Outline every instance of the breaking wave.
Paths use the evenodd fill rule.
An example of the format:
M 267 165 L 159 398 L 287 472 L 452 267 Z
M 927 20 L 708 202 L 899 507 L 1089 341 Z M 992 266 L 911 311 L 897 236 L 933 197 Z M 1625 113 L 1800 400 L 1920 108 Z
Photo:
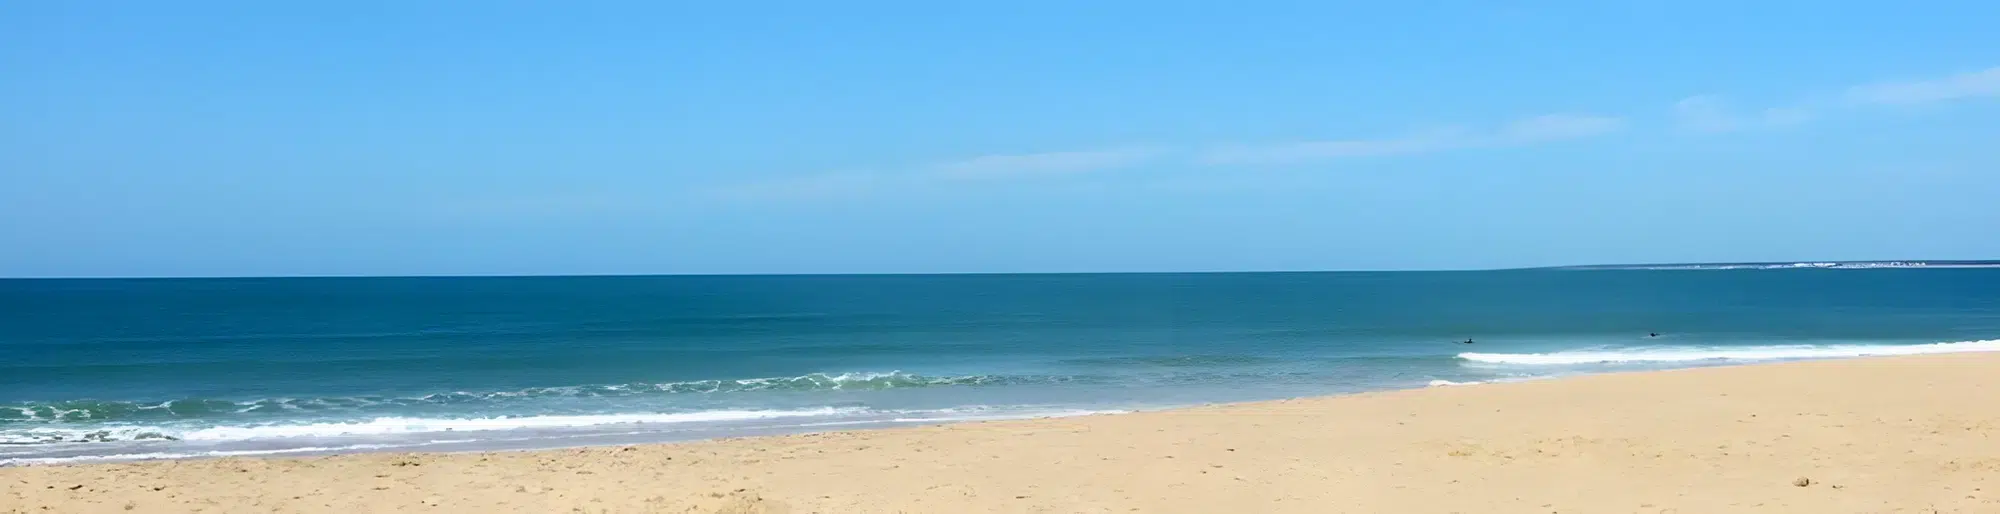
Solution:
M 0 405 L 0 427 L 20 423 L 85 423 L 167 421 L 223 417 L 256 417 L 266 415 L 328 414 L 407 411 L 412 407 L 470 407 L 536 398 L 613 398 L 651 395 L 716 394 L 768 391 L 843 391 L 907 388 L 1062 383 L 1085 380 L 1081 377 L 976 375 L 933 377 L 900 372 L 874 373 L 810 374 L 792 377 L 528 388 L 508 391 L 472 392 L 445 392 L 412 397 L 358 396 L 313 398 L 271 398 L 241 401 L 197 398 L 147 402 L 84 400 L 8 405 Z
M 1728 347 L 1661 346 L 1649 347 L 1605 348 L 1545 353 L 1461 353 L 1456 356 L 1463 361 L 1496 364 L 1523 365 L 1568 365 L 1636 363 L 1687 363 L 1707 361 L 1762 361 L 1837 358 L 2000 351 L 2000 339 L 1913 345 L 1783 345 Z
M 181 450 L 54 456 L 12 456 L 0 451 L 0 466 L 81 462 L 365 451 L 502 440 L 483 434 L 525 429 L 531 438 L 557 440 L 548 430 L 581 429 L 571 434 L 589 434 L 620 426 L 661 428 L 661 425 L 768 421 L 767 428 L 807 430 L 859 425 L 934 423 L 1115 414 L 1130 411 L 1057 408 L 971 406 L 956 408 L 917 410 L 881 410 L 827 407 L 791 410 L 720 410 L 673 413 L 519 416 L 502 416 L 483 418 L 383 418 L 351 422 L 283 423 L 186 428 L 133 426 L 105 429 L 74 429 L 48 428 L 0 433 L 0 444 L 23 445 L 77 443 L 141 443 L 158 440 L 208 444 L 176 447 Z M 194 450 L 220 443 L 242 443 L 255 441 L 284 445 L 276 448 Z M 386 436 L 407 436 L 403 439 L 382 439 Z M 357 440 L 382 442 L 352 444 Z

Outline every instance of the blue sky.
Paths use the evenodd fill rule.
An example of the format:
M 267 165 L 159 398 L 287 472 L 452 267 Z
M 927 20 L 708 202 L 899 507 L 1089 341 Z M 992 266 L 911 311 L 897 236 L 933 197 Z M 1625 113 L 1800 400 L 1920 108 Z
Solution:
M 1138 271 L 1488 268 L 1582 263 L 2000 257 L 2000 7 L 1994 2 L 1521 2 L 1337 3 L 1011 2 L 969 7 L 915 2 L 763 3 L 726 6 L 657 2 L 110 2 L 80 0 L 0 5 L 0 276 L 83 276 Z

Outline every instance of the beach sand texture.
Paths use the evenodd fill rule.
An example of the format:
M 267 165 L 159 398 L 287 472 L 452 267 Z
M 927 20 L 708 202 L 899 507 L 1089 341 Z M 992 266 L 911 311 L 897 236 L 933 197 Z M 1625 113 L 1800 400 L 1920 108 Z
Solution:
M 1178 513 L 1527 513 L 1924 512 L 2000 513 L 2000 354 L 1957 354 L 1776 364 L 1597 376 L 1191 408 L 1170 411 L 641 446 L 477 454 L 374 454 L 282 459 L 226 459 L 0 469 L 0 513 L 170 512 L 767 513 L 1173 512 Z

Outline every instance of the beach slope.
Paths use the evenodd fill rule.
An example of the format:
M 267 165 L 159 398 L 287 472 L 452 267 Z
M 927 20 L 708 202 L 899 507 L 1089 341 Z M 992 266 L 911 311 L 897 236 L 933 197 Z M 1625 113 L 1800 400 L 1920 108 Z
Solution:
M 1784 512 L 2000 512 L 2000 354 L 1957 354 L 1777 364 L 1598 376 L 1191 408 L 1172 411 L 644 446 L 482 454 L 372 454 L 290 459 L 228 459 L 0 469 L 0 512 L 468 512 L 653 512 L 806 513 L 933 512 L 1663 513 Z

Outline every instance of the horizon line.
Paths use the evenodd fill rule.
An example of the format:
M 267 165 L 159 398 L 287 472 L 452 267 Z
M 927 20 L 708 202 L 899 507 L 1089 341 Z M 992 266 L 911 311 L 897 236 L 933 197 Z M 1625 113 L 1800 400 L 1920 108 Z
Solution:
M 628 278 L 651 277 L 846 277 L 869 276 L 974 276 L 997 275 L 1156 275 L 1366 273 L 1432 273 L 1561 270 L 1644 270 L 1661 267 L 1783 265 L 1801 263 L 1855 264 L 1868 263 L 1914 263 L 1981 266 L 2000 266 L 2000 260 L 1978 259 L 1872 259 L 1865 260 L 1710 261 L 1702 262 L 1618 264 L 1581 264 L 1488 268 L 1378 269 L 1138 271 L 1041 271 L 880 272 L 748 273 L 574 273 L 522 274 L 506 273 L 484 274 L 390 274 L 381 275 L 349 274 L 122 276 L 118 275 L 86 276 L 22 276 L 0 277 L 0 280 L 178 280 L 422 278 Z

